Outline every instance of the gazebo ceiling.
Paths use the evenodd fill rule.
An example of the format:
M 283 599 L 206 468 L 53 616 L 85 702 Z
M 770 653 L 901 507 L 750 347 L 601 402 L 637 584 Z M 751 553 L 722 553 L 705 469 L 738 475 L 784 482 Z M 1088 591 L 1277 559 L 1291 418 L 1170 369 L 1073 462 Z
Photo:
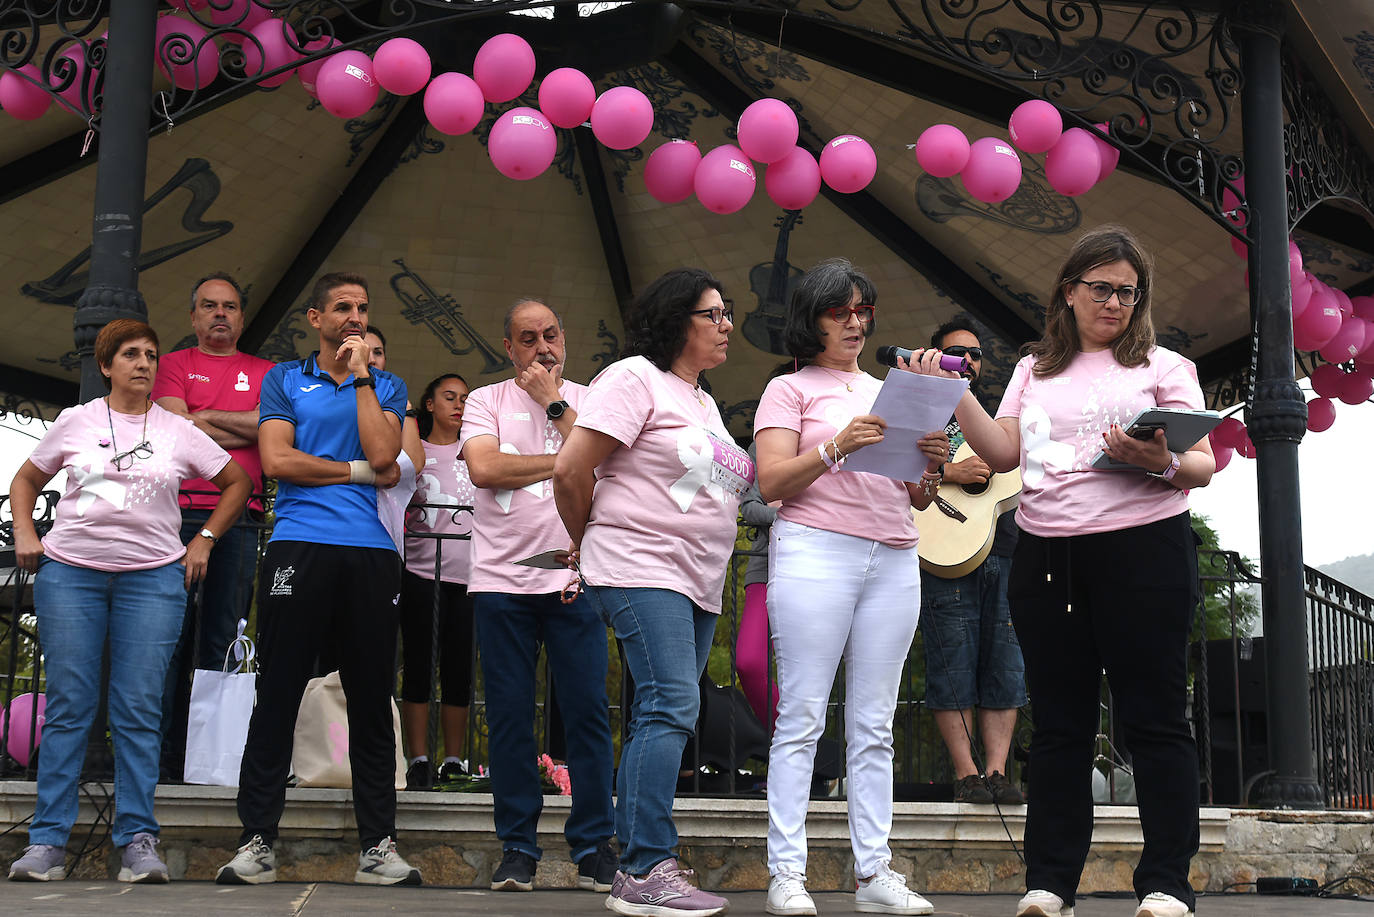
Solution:
M 584 128 L 562 132 L 553 167 L 532 182 L 507 181 L 492 168 L 483 145 L 499 105 L 473 134 L 449 138 L 425 124 L 419 101 L 384 96 L 366 116 L 345 123 L 324 112 L 294 79 L 274 91 L 240 90 L 193 108 L 150 136 L 140 286 L 165 350 L 186 344 L 190 284 L 209 270 L 229 270 L 250 290 L 248 343 L 270 359 L 288 359 L 314 346 L 302 309 L 311 280 L 325 270 L 354 269 L 371 278 L 372 319 L 389 335 L 391 368 L 416 388 L 441 371 L 459 371 L 475 385 L 497 380 L 506 369 L 500 320 L 516 296 L 544 297 L 567 318 L 570 377 L 585 380 L 612 359 L 624 340 L 619 309 L 628 294 L 670 267 L 694 263 L 717 273 L 736 302 L 736 347 L 710 381 L 736 432 L 744 432 L 767 373 L 783 359 L 777 332 L 782 304 L 768 294 L 823 257 L 845 256 L 872 274 L 879 289 L 879 341 L 918 346 L 940 322 L 963 310 L 987 325 L 993 375 L 1004 380 L 1020 343 L 1038 333 L 1052 273 L 1081 229 L 1112 220 L 1132 226 L 1156 257 L 1155 321 L 1162 341 L 1192 357 L 1213 382 L 1249 363 L 1249 321 L 1243 263 L 1231 252 L 1230 237 L 1207 213 L 1131 155 L 1098 188 L 1073 199 L 1050 190 L 1038 157 L 1026 156 L 1022 189 L 999 205 L 978 202 L 957 181 L 923 174 L 909 148 L 926 126 L 948 121 L 972 137 L 1006 134 L 1006 117 L 1023 96 L 901 41 L 890 3 L 808 3 L 785 16 L 756 4 L 629 4 L 592 15 L 546 19 L 493 15 L 411 33 L 429 46 L 440 69 L 469 71 L 476 46 L 496 31 L 518 31 L 532 41 L 541 75 L 558 66 L 579 66 L 603 88 L 633 84 L 651 97 L 656 113 L 654 133 L 638 150 L 608 151 Z M 78 375 L 72 340 L 72 309 L 84 283 L 99 140 L 81 157 L 84 123 L 56 105 L 32 123 L 0 116 L 0 305 L 11 331 L 0 342 L 0 389 L 57 404 L 74 402 Z M 693 200 L 664 206 L 644 190 L 643 160 L 661 141 L 687 137 L 706 149 L 731 141 L 740 109 L 765 95 L 793 102 L 809 149 L 851 131 L 865 137 L 878 152 L 879 174 L 863 193 L 824 195 L 798 216 L 772 205 L 762 188 L 739 214 L 714 216 Z M 1291 39 L 1368 151 L 1373 149 L 1374 5 L 1305 1 L 1292 17 Z M 1329 283 L 1349 288 L 1374 274 L 1374 230 L 1326 206 L 1305 219 L 1296 235 L 1310 270 Z M 1119 42 L 1140 18 L 1142 4 L 1107 4 L 1099 43 Z M 1158 62 L 1159 74 L 1198 81 L 1207 70 L 1206 47 Z M 1225 151 L 1239 153 L 1239 128 L 1233 123 L 1215 141 Z M 1175 121 L 1160 117 L 1151 143 L 1168 144 Z M 1065 107 L 1089 108 L 1083 88 L 1066 87 Z M 536 104 L 534 88 L 513 104 Z

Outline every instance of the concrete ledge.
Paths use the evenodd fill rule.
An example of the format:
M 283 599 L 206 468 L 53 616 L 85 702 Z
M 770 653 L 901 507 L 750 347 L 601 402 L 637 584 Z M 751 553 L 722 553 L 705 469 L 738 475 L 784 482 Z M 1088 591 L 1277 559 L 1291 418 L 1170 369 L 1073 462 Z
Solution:
M 1374 813 L 1261 811 L 1205 808 L 1200 811 L 1201 850 L 1192 867 L 1195 887 L 1213 890 L 1263 874 L 1303 875 L 1324 880 L 1352 872 L 1374 873 Z M 895 867 L 913 876 L 916 886 L 933 891 L 1013 892 L 1023 887 L 1024 870 L 1016 850 L 1022 842 L 1025 808 L 1006 809 L 1000 817 L 993 807 L 951 803 L 896 803 L 892 837 Z M 398 824 L 403 852 L 435 884 L 482 887 L 502 854 L 492 824 L 492 797 L 488 794 L 398 792 Z M 767 801 L 762 798 L 687 798 L 675 800 L 674 811 L 684 857 L 700 872 L 707 887 L 726 889 L 766 888 Z M 283 880 L 351 881 L 357 848 L 350 789 L 290 789 L 278 846 Z M 164 854 L 176 878 L 209 878 L 231 855 L 239 834 L 233 787 L 159 786 L 156 801 Z M 1142 842 L 1137 810 L 1128 806 L 1096 806 L 1094 842 L 1084 874 L 1083 891 L 1127 891 Z M 812 800 L 808 822 L 810 885 L 817 890 L 853 888 L 845 801 Z M 541 888 L 575 887 L 576 876 L 561 835 L 571 800 L 546 796 L 538 834 L 545 853 L 537 877 Z M 0 780 L 0 831 L 25 820 L 33 811 L 35 783 Z M 107 847 L 83 861 L 76 875 L 103 879 L 119 859 Z M 74 852 L 95 816 L 95 805 L 83 794 L 71 846 Z M 0 857 L 14 857 L 27 838 L 21 829 L 0 839 Z M 114 792 L 112 784 L 88 786 L 97 799 Z

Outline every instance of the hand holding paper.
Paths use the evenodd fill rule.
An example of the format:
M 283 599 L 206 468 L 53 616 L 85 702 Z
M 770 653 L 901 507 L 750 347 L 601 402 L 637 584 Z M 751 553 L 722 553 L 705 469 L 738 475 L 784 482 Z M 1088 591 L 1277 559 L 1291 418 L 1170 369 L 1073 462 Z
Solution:
M 845 463 L 844 470 L 875 473 L 903 481 L 917 482 L 926 466 L 927 458 L 919 441 L 929 433 L 943 431 L 968 385 L 966 379 L 940 377 L 899 370 L 888 373 L 870 412 L 885 421 L 885 433 L 881 440 L 851 456 Z

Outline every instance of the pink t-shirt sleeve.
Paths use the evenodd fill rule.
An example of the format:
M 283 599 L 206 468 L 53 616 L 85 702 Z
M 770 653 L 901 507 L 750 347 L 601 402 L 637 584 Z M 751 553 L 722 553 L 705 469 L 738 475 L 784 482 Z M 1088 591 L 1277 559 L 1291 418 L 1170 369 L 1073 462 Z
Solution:
M 55 475 L 65 464 L 66 451 L 65 446 L 69 426 L 77 419 L 78 407 L 64 409 L 29 457 L 29 461 L 44 474 Z
M 190 422 L 178 417 L 187 428 L 184 432 L 185 439 L 181 441 L 185 449 L 185 457 L 189 467 L 196 477 L 207 480 L 211 480 L 222 471 L 231 459 L 229 453 L 213 441 L 211 437 Z
M 1019 360 L 1014 369 L 1013 374 L 1005 389 L 1003 397 L 996 413 L 996 417 L 1019 417 L 1021 410 L 1022 395 L 1032 368 L 1034 356 L 1027 356 Z
M 156 375 L 151 395 L 153 402 L 163 397 L 173 397 L 187 401 L 186 375 L 182 368 L 184 351 L 174 351 L 163 355 L 159 363 L 159 370 Z
M 794 387 L 788 384 L 785 378 L 781 377 L 769 381 L 755 414 L 755 433 L 766 428 L 775 427 L 800 432 L 802 407 L 800 392 Z
M 1196 372 L 1195 364 L 1170 351 L 1156 350 L 1156 359 L 1163 358 L 1175 364 L 1163 370 L 1156 387 L 1156 406 L 1162 407 L 1200 410 L 1204 408 L 1204 402 Z
M 460 458 L 467 442 L 473 437 L 483 435 L 499 436 L 496 420 L 496 407 L 490 398 L 495 392 L 495 386 L 486 386 L 473 391 L 465 405 L 459 441 Z
M 627 371 L 620 362 L 606 369 L 602 376 L 595 380 L 586 395 L 574 426 L 590 429 L 609 435 L 627 447 L 633 446 L 653 411 L 654 403 L 652 394 L 641 379 L 633 373 Z

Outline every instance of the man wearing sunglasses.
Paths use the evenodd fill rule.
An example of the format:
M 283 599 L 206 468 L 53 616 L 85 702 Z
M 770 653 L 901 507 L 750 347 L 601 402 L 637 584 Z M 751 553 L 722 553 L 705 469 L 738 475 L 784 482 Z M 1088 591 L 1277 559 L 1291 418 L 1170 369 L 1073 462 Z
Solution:
M 976 569 L 960 578 L 944 579 L 922 570 L 920 627 L 926 654 L 926 701 L 950 753 L 955 772 L 955 802 L 1022 806 L 1025 798 L 1004 774 L 1019 707 L 1027 702 L 1023 663 L 1007 604 L 1007 577 L 1018 531 L 1011 511 L 1000 515 L 989 557 Z M 977 396 L 983 353 L 975 328 L 966 319 L 956 318 L 940 326 L 932 336 L 931 346 L 948 354 L 967 357 L 969 388 Z M 986 462 L 976 456 L 945 464 L 941 487 L 986 483 L 994 473 Z M 952 418 L 946 428 L 952 457 L 964 441 L 958 421 Z M 976 726 L 982 737 L 986 770 L 978 767 L 971 748 L 977 707 Z

